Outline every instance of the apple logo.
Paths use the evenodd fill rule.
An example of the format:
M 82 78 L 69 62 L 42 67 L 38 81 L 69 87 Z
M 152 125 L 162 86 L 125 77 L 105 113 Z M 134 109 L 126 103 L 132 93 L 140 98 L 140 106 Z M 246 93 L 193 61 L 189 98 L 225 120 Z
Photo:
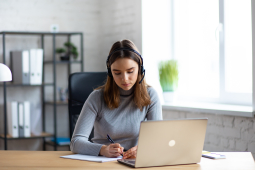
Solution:
M 174 146 L 176 142 L 174 141 L 176 140 L 170 140 L 169 142 L 169 146 L 172 147 Z

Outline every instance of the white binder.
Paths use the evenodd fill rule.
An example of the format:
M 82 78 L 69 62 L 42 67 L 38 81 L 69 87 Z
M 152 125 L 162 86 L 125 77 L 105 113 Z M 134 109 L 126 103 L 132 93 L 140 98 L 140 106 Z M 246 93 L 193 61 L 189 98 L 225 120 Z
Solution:
M 30 84 L 30 76 L 29 55 L 29 51 L 23 50 L 25 51 L 11 51 L 11 69 L 13 73 L 13 82 L 19 84 Z
M 35 74 L 36 78 L 36 83 L 38 84 L 42 84 L 42 78 L 43 74 L 42 76 L 43 70 L 43 49 L 37 49 L 37 53 L 36 64 L 37 65 L 36 69 L 37 67 L 36 72 L 36 76 Z
M 30 102 L 26 101 L 24 101 L 24 136 L 26 137 L 30 137 L 31 135 L 30 120 Z
M 42 84 L 42 77 L 43 61 L 43 50 L 41 49 L 30 49 L 30 84 L 33 85 L 38 85 Z
M 37 66 L 36 62 L 37 58 L 37 50 L 35 49 L 30 49 L 30 53 L 29 51 L 30 57 L 30 83 L 31 85 L 35 85 L 37 84 L 36 79 L 36 75 L 35 77 L 37 68 Z
M 11 101 L 13 102 L 8 102 L 7 105 L 7 114 L 8 130 L 8 134 L 12 136 L 13 137 L 17 137 L 19 136 L 18 129 L 18 102 L 16 101 Z
M 24 137 L 24 106 L 22 102 L 19 102 L 18 105 L 18 129 L 19 137 Z

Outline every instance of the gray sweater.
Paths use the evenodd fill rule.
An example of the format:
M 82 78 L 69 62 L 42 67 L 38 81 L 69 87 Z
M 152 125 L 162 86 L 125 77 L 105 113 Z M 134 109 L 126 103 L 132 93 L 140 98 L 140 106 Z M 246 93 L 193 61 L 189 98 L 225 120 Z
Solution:
M 158 95 L 156 91 L 152 87 L 148 87 L 148 92 L 150 96 L 151 100 L 151 104 L 145 107 L 144 106 L 142 111 L 136 106 L 133 100 L 133 88 L 127 91 L 125 91 L 119 88 L 120 92 L 120 103 L 118 108 L 113 109 L 109 109 L 104 101 L 103 94 L 103 90 L 96 90 L 92 92 L 84 104 L 80 115 L 77 121 L 73 134 L 71 141 L 70 147 L 72 152 L 81 154 L 92 155 L 99 155 L 100 150 L 103 145 L 107 145 L 111 143 L 107 139 L 107 134 L 109 134 L 115 143 L 119 143 L 126 150 L 127 150 L 137 145 L 138 139 L 139 134 L 140 122 L 146 120 L 162 120 L 162 110 Z M 92 129 L 94 125 L 94 138 L 92 138 L 93 143 L 89 142 L 88 139 Z

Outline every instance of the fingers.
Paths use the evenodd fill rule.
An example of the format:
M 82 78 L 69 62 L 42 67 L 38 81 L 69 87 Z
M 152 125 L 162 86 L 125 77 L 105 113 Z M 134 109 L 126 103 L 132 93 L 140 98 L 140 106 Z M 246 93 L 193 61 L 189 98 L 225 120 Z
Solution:
M 110 144 L 111 147 L 116 148 L 121 148 L 121 145 L 118 143 L 113 143 L 115 144 Z
M 123 156 L 123 159 L 131 159 L 136 158 L 136 155 L 137 151 L 133 151 L 128 153 L 125 152 Z
M 122 152 L 121 148 L 113 148 L 109 150 L 111 151 L 109 152 L 114 153 L 122 153 Z
M 109 154 L 110 156 L 109 157 L 113 158 L 121 156 L 121 154 L 119 153 L 111 153 Z
M 120 144 L 116 143 L 114 144 L 112 144 L 108 145 L 109 149 L 108 154 L 109 152 L 109 157 L 117 157 L 121 155 L 122 154 L 123 154 L 124 147 L 123 149 L 123 146 L 122 148 Z
M 136 155 L 136 151 L 132 151 L 134 152 L 124 153 L 123 158 L 123 159 L 127 159 L 131 157 L 135 157 Z
M 122 153 L 124 149 L 125 148 L 121 147 L 121 145 L 117 143 L 115 144 L 111 144 L 109 145 L 111 150 L 115 152 L 117 152 Z
M 130 148 L 129 150 L 124 153 L 127 153 L 128 154 L 137 150 L 137 146 Z
M 127 159 L 136 158 L 137 148 L 137 146 L 134 147 L 130 149 L 126 152 L 123 154 L 123 159 Z

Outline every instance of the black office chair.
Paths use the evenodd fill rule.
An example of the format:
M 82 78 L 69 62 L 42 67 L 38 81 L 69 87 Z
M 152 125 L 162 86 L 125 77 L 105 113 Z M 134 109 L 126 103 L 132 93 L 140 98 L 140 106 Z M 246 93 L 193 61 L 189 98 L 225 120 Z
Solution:
M 96 88 L 104 84 L 107 78 L 107 73 L 105 72 L 82 72 L 80 73 L 74 73 L 69 76 L 68 89 L 69 95 L 68 104 L 69 116 L 69 120 L 70 140 L 72 137 L 72 135 L 78 118 L 84 103 L 92 91 Z M 92 137 L 93 139 L 93 129 L 89 137 L 90 142 Z

